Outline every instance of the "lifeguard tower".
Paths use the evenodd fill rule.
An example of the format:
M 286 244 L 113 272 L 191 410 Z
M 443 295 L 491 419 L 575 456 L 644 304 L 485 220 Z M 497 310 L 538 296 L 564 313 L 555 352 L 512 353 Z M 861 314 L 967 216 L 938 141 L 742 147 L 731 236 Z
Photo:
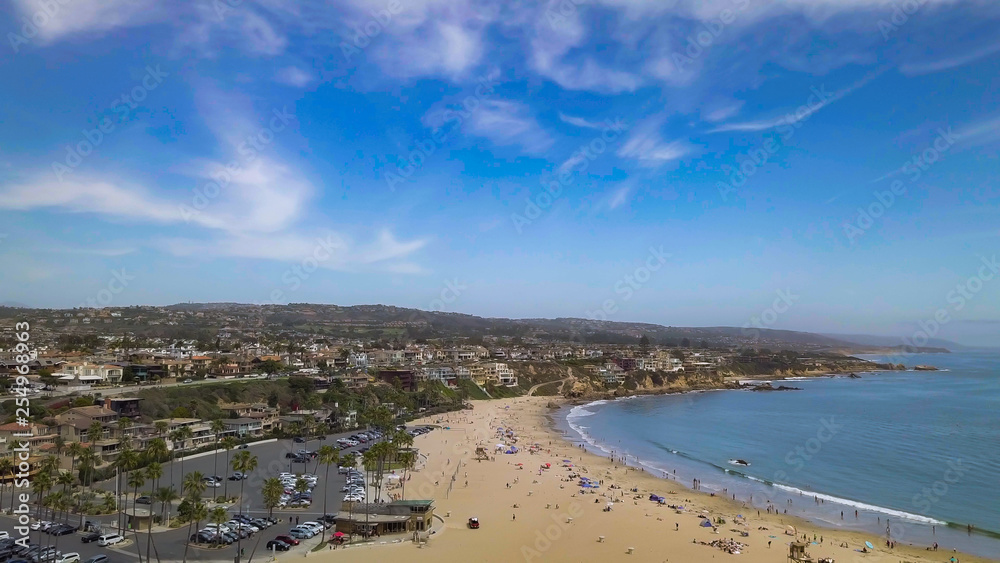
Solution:
M 490 460 L 490 455 L 485 447 L 476 447 L 476 459 L 481 461 L 482 460 Z
M 789 544 L 788 563 L 815 563 L 811 556 L 806 553 L 807 544 L 802 542 L 792 542 Z

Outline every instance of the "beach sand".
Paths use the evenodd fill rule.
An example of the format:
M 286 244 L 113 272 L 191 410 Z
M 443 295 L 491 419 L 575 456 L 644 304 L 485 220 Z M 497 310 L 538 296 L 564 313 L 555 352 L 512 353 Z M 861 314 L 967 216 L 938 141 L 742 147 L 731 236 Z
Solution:
M 838 562 L 946 562 L 952 555 L 964 563 L 988 561 L 943 549 L 935 552 L 915 547 L 885 548 L 885 540 L 873 535 L 822 528 L 791 516 L 771 514 L 722 498 L 690 490 L 676 481 L 662 479 L 586 452 L 572 444 L 551 427 L 549 397 L 524 397 L 513 399 L 474 402 L 474 409 L 427 418 L 419 422 L 443 427 L 415 439 L 415 445 L 426 458 L 405 486 L 405 499 L 434 498 L 435 514 L 444 519 L 426 545 L 419 548 L 408 539 L 394 545 L 391 538 L 379 538 L 387 544 L 311 553 L 310 558 L 343 561 L 488 561 L 492 562 L 613 560 L 673 562 L 740 561 L 746 563 L 787 562 L 789 535 L 784 534 L 787 526 L 794 526 L 800 541 L 805 533 L 811 541 L 822 536 L 823 544 L 807 546 L 813 559 L 828 557 Z M 515 430 L 520 450 L 517 454 L 495 453 L 497 425 Z M 576 480 L 566 477 L 572 471 L 604 483 L 593 493 L 582 494 Z M 737 555 L 700 543 L 731 539 L 748 545 Z M 712 519 L 723 517 L 727 522 L 714 529 L 700 526 L 702 514 Z M 476 461 L 476 445 L 485 446 L 496 461 Z M 647 499 L 652 492 L 666 497 L 666 505 L 657 505 Z M 867 539 L 875 545 L 874 553 L 857 553 Z M 478 517 L 482 526 L 475 531 L 467 527 L 468 517 Z M 529 454 L 528 445 L 538 442 L 542 452 Z M 604 511 L 611 494 L 617 501 L 610 512 Z M 734 523 L 736 514 L 747 516 L 745 526 Z M 684 513 L 678 513 L 667 505 L 684 505 Z M 739 529 L 749 531 L 749 537 L 740 537 Z M 544 463 L 553 465 L 549 470 L 538 469 Z M 573 468 L 564 467 L 563 460 L 570 460 Z

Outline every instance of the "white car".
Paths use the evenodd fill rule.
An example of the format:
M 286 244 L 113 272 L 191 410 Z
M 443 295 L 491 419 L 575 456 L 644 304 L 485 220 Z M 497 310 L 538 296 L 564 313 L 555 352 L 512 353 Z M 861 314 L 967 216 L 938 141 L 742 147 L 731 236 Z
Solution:
M 125 538 L 118 534 L 107 534 L 99 537 L 98 541 L 98 545 L 102 547 L 107 547 L 112 546 L 125 541 Z
M 0 531 L 0 539 L 8 539 L 11 537 L 10 536 L 9 532 L 5 531 Z
M 204 530 L 208 530 L 214 533 L 223 532 L 221 533 L 230 532 L 233 530 L 227 525 L 223 524 L 216 524 L 212 523 L 205 526 Z
M 206 487 L 214 488 L 218 488 L 223 486 L 222 482 L 217 481 L 214 479 L 209 479 L 205 480 L 205 482 Z
M 79 553 L 74 552 L 70 552 L 61 555 L 61 557 L 54 558 L 54 563 L 75 563 L 80 561 L 80 557 Z
M 307 527 L 313 530 L 318 534 L 323 532 L 326 528 L 321 524 L 314 521 L 308 521 L 300 524 L 299 527 Z
M 364 501 L 364 496 L 360 495 L 347 495 L 343 497 L 343 501 L 346 502 L 360 502 Z

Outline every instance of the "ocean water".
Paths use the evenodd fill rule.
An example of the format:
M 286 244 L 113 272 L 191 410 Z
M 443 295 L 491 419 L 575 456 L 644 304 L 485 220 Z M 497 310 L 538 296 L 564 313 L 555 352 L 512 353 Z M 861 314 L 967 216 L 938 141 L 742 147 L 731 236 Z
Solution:
M 690 486 L 697 477 L 703 490 L 729 494 L 763 509 L 769 504 L 827 526 L 861 529 L 885 536 L 887 524 L 892 538 L 900 542 L 929 545 L 934 542 L 1000 561 L 1000 351 L 974 351 L 951 354 L 909 354 L 905 365 L 930 364 L 943 371 L 858 373 L 862 378 L 813 378 L 782 383 L 803 390 L 775 392 L 717 391 L 679 395 L 637 397 L 567 408 L 561 418 L 564 428 L 598 454 L 625 456 L 629 463 Z M 736 464 L 738 458 L 750 465 Z

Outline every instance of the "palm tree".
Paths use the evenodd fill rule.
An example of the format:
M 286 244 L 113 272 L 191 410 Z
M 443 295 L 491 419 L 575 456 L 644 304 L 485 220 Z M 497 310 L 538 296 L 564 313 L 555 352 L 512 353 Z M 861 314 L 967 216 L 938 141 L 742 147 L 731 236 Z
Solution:
M 408 472 L 414 468 L 417 457 L 414 451 L 411 450 L 400 453 L 397 457 L 402 466 L 403 472 L 401 482 L 402 486 L 401 497 L 405 500 L 405 487 Z
M 163 470 L 160 463 L 153 461 L 145 468 L 145 477 L 151 481 L 151 492 L 156 490 L 157 481 L 162 478 Z M 152 502 L 150 502 L 150 512 L 148 520 L 146 558 L 147 562 L 150 561 L 150 550 L 152 534 L 151 532 L 153 517 L 152 506 Z
M 200 521 L 206 519 L 208 516 L 208 510 L 204 503 L 199 500 L 196 501 L 192 502 L 189 524 L 189 528 L 185 544 L 185 549 L 183 559 L 183 563 L 186 563 L 186 559 L 189 545 L 190 545 L 190 537 L 193 524 L 197 523 L 200 529 Z
M 119 470 L 117 478 L 117 487 L 119 491 L 122 490 L 122 486 L 123 478 L 128 487 L 129 479 L 129 472 L 138 467 L 140 461 L 139 456 L 135 451 L 130 448 L 124 448 L 121 452 L 115 462 Z M 118 523 L 119 533 L 124 533 L 124 511 L 127 505 L 123 503 L 118 515 Z
M 169 524 L 167 515 L 166 514 L 166 507 L 175 500 L 177 500 L 179 497 L 175 489 L 171 486 L 167 487 L 159 487 L 154 494 L 154 499 L 161 504 L 161 519 L 165 526 Z
M 226 509 L 223 507 L 214 507 L 209 514 L 209 520 L 218 526 L 224 523 L 228 520 L 228 515 Z M 216 534 L 215 538 L 217 545 L 221 534 Z
M 284 486 L 279 478 L 270 478 L 265 480 L 262 487 L 262 495 L 265 505 L 269 511 L 269 516 L 273 516 L 273 509 L 279 505 L 281 496 L 284 492 Z
M 52 482 L 50 474 L 44 471 L 38 471 L 31 481 L 31 487 L 34 493 L 36 499 L 43 499 L 47 490 L 51 488 Z M 40 500 L 36 509 L 36 519 L 41 519 L 40 512 L 43 504 Z
M 163 437 L 166 433 L 169 428 L 169 423 L 164 420 L 159 420 L 154 422 L 154 426 L 156 433 L 158 437 Z
M 183 450 L 187 441 L 193 437 L 193 432 L 189 426 L 181 426 L 174 431 L 171 436 L 176 442 L 180 442 L 180 449 Z M 184 471 L 184 457 L 182 453 L 180 457 L 182 480 L 186 474 Z
M 257 468 L 258 464 L 258 458 L 250 454 L 249 450 L 240 450 L 232 460 L 232 470 L 239 471 L 245 475 L 249 474 Z M 242 514 L 243 498 L 243 491 L 246 478 L 240 480 L 240 514 Z
M 211 429 L 215 436 L 215 445 L 214 462 L 213 475 L 218 475 L 218 469 L 217 464 L 218 460 L 219 446 L 221 434 L 225 429 L 225 423 L 219 418 L 212 420 L 211 425 Z
M 92 473 L 98 457 L 89 449 L 83 448 L 80 453 L 79 459 L 81 478 L 81 483 L 87 483 L 83 476 L 88 476 Z M 84 517 L 83 510 L 80 510 L 80 525 L 82 528 Z M 92 491 L 88 490 L 88 497 L 93 497 Z M 83 495 L 81 492 L 80 498 L 82 501 Z
M 128 478 L 127 485 L 133 488 L 134 492 L 133 497 L 133 514 L 135 514 L 137 506 L 138 488 L 144 486 L 146 479 L 144 473 L 140 471 L 134 471 Z
M 117 511 L 117 503 L 115 497 L 111 492 L 104 493 L 103 500 L 102 511 L 110 513 Z M 82 513 L 81 516 L 82 519 Z
M 158 463 L 163 461 L 167 458 L 169 451 L 166 442 L 163 438 L 155 438 L 149 442 L 145 451 L 144 454 L 148 462 L 153 463 Z
M 196 471 L 192 473 L 185 475 L 183 481 L 183 491 L 191 499 L 200 501 L 202 493 L 204 492 L 207 487 L 204 480 L 204 475 L 200 472 Z
M 4 457 L 0 459 L 0 484 L 4 484 L 9 476 L 11 477 L 12 499 L 11 510 L 13 514 L 14 504 L 15 489 L 13 481 L 13 475 L 14 463 L 11 458 Z
M 230 452 L 236 447 L 237 443 L 236 439 L 231 436 L 226 436 L 222 441 L 222 445 L 226 452 L 227 457 L 226 460 L 226 467 L 228 468 L 230 465 Z M 224 495 L 228 500 L 228 478 L 224 482 Z
M 328 478 L 331 464 L 338 464 L 340 460 L 339 449 L 333 447 L 328 445 L 323 445 L 318 452 L 318 461 L 326 466 L 324 481 L 326 487 L 330 483 Z M 327 514 L 327 504 L 328 494 L 324 494 L 323 511 L 324 518 Z

